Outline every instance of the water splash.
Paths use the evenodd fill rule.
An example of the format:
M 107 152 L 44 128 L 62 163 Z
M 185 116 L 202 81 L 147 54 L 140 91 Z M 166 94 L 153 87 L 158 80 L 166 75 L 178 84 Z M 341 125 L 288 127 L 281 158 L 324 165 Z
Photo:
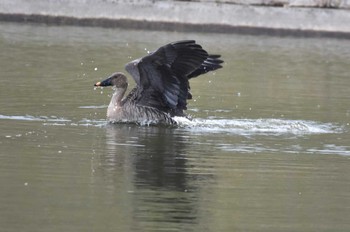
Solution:
M 330 123 L 321 123 L 313 121 L 297 120 L 275 119 L 196 119 L 190 120 L 186 118 L 180 117 L 175 117 L 175 119 L 182 128 L 189 129 L 196 132 L 211 133 L 231 133 L 243 135 L 262 134 L 270 135 L 293 134 L 301 135 L 308 134 L 317 134 L 336 133 L 340 133 L 341 129 L 340 127 Z
M 342 146 L 331 144 L 325 144 L 324 143 L 323 148 L 311 148 L 307 149 L 307 153 L 310 153 L 315 154 L 313 153 L 322 154 L 334 154 L 346 156 L 350 156 L 350 146 Z
M 101 109 L 109 107 L 107 106 L 109 105 L 104 105 L 96 106 L 93 105 L 89 106 L 80 106 L 77 108 L 86 109 Z
M 0 115 L 0 119 L 11 120 L 29 121 L 39 121 L 56 122 L 68 122 L 72 121 L 64 118 L 60 118 L 55 116 L 49 116 L 51 117 L 45 116 L 34 116 L 28 115 L 20 116 L 16 116 Z
M 38 116 L 26 115 L 22 116 L 18 115 L 14 116 L 4 115 L 0 115 L 0 120 L 12 120 L 25 121 L 42 122 L 43 125 L 48 126 L 92 126 L 101 127 L 106 125 L 106 120 L 95 120 L 85 119 L 85 118 L 77 122 L 72 121 L 72 120 L 60 117 L 54 116 L 49 116 L 51 117 L 45 116 Z
M 255 134 L 264 135 L 274 135 L 278 136 L 284 134 L 294 134 L 296 135 L 340 133 L 344 131 L 342 127 L 331 123 L 324 123 L 312 121 L 301 120 L 273 119 L 203 119 L 197 118 L 192 120 L 182 117 L 174 117 L 174 120 L 178 123 L 178 127 L 198 133 L 230 133 L 242 135 L 251 135 Z M 65 118 L 54 116 L 33 116 L 29 115 L 21 116 L 16 116 L 0 115 L 0 120 L 38 121 L 39 122 L 43 122 L 43 125 L 52 126 L 88 126 L 103 127 L 107 125 L 107 121 L 104 119 L 90 119 L 84 118 L 78 121 L 74 121 Z M 82 106 L 82 108 L 89 108 L 104 107 L 106 106 Z M 145 123 L 141 125 L 147 126 L 150 123 Z

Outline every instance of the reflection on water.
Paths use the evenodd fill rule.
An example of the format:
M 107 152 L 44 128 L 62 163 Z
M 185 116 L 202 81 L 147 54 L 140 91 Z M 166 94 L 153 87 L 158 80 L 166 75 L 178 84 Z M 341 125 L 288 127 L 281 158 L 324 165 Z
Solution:
M 347 40 L 305 39 L 208 34 L 195 34 L 109 29 L 10 24 L 0 24 L 0 80 L 0 183 L 3 187 L 0 193 L 0 226 L 5 231 L 227 231 L 348 231 L 350 227 L 348 219 L 350 199 L 349 138 L 349 74 L 350 46 Z M 224 68 L 215 73 L 194 79 L 191 83 L 193 97 L 188 110 L 194 120 L 178 118 L 178 128 L 140 126 L 125 124 L 117 125 L 107 124 L 105 119 L 106 107 L 111 96 L 111 89 L 93 90 L 93 84 L 113 72 L 124 70 L 124 64 L 170 41 L 195 38 L 209 50 L 223 55 L 225 61 Z
M 196 212 L 198 205 L 195 186 L 191 186 L 191 176 L 187 174 L 186 155 L 186 144 L 185 139 L 176 135 L 174 130 L 169 128 L 147 127 L 138 127 L 130 125 L 119 125 L 121 126 L 108 125 L 106 129 L 106 153 L 98 158 L 103 168 L 104 175 L 114 175 L 114 169 L 124 169 L 132 179 L 134 186 L 127 191 L 134 196 L 132 203 L 134 209 L 132 213 L 135 218 L 145 223 L 146 229 L 148 223 L 162 222 L 166 222 L 164 229 L 169 229 L 173 223 L 188 223 L 192 224 L 196 218 Z M 110 183 L 112 188 L 116 185 L 114 183 Z M 121 190 L 116 189 L 116 195 Z

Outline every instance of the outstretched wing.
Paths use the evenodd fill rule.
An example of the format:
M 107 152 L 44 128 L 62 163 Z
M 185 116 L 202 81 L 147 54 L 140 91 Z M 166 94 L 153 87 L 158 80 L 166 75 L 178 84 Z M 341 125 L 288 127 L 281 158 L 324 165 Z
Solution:
M 210 71 L 213 71 L 217 69 L 222 68 L 221 63 L 223 63 L 223 60 L 219 59 L 222 56 L 218 55 L 209 55 L 205 61 L 201 64 L 199 68 L 195 70 L 187 76 L 188 78 L 189 79 L 194 78 L 198 76 L 206 73 Z M 188 91 L 187 99 L 192 99 L 192 96 L 190 92 Z M 189 88 L 190 90 L 190 87 Z
M 181 111 L 186 109 L 186 102 L 188 95 L 189 84 L 188 83 L 188 76 L 196 70 L 199 70 L 204 61 L 208 58 L 208 54 L 200 45 L 196 44 L 194 40 L 187 40 L 172 43 L 165 45 L 149 55 L 146 56 L 141 59 L 131 62 L 126 65 L 126 69 L 133 77 L 140 92 L 140 97 L 136 100 L 138 104 L 155 107 L 163 110 L 168 109 L 168 113 L 172 110 Z
M 188 79 L 193 78 L 206 73 L 210 71 L 213 71 L 217 69 L 222 68 L 221 63 L 223 63 L 223 60 L 219 59 L 222 56 L 218 55 L 209 55 L 205 61 L 200 65 L 200 67 L 188 75 Z

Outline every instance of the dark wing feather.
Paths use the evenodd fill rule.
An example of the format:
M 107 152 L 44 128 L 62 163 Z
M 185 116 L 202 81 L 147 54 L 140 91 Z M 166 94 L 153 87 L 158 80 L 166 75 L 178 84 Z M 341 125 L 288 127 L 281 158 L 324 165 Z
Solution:
M 222 68 L 221 63 L 223 63 L 223 60 L 219 59 L 222 56 L 218 55 L 209 55 L 205 61 L 200 65 L 200 67 L 188 75 L 188 79 L 193 78 L 206 73 L 210 71 L 213 71 L 217 69 Z
M 199 45 L 192 40 L 186 40 L 172 43 L 159 48 L 159 49 L 137 61 L 131 62 L 126 65 L 126 69 L 133 77 L 138 86 L 141 95 L 136 103 L 143 105 L 155 107 L 170 112 L 182 112 L 183 109 L 186 109 L 186 102 L 188 95 L 189 84 L 188 83 L 188 76 L 196 70 L 199 69 L 208 56 L 207 52 Z
M 186 77 L 189 79 L 194 78 L 198 76 L 206 73 L 210 71 L 213 71 L 222 67 L 221 63 L 223 63 L 223 60 L 219 59 L 222 56 L 218 55 L 208 55 L 207 59 L 200 65 L 200 67 L 195 70 Z M 188 89 L 187 99 L 192 99 L 192 96 Z

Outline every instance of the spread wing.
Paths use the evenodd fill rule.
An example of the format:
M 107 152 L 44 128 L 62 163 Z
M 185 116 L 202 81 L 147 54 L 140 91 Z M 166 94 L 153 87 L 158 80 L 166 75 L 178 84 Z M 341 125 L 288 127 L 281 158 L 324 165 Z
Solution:
M 130 62 L 126 65 L 126 69 L 132 76 L 137 84 L 137 95 L 135 99 L 138 104 L 154 107 L 167 112 L 182 112 L 182 110 L 186 109 L 186 101 L 188 97 L 189 84 L 188 81 L 189 76 L 193 77 L 200 74 L 205 73 L 204 69 L 209 65 L 204 64 L 208 57 L 208 54 L 200 45 L 196 44 L 194 40 L 186 40 L 172 43 L 165 45 L 149 55 L 146 56 L 141 59 Z
M 193 78 L 206 73 L 217 69 L 222 68 L 221 63 L 223 63 L 223 60 L 219 59 L 222 56 L 218 55 L 209 55 L 205 61 L 200 65 L 200 67 L 188 75 L 188 79 Z

